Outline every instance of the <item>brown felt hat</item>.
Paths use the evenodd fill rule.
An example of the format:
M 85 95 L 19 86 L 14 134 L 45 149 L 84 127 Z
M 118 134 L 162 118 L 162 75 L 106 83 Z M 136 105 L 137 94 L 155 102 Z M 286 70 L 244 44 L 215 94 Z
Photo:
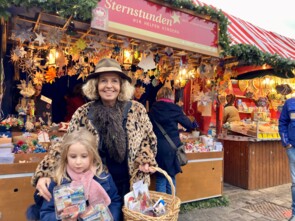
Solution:
M 95 71 L 89 74 L 86 80 L 87 81 L 91 79 L 99 77 L 100 74 L 105 73 L 111 72 L 116 73 L 122 78 L 127 80 L 131 83 L 132 80 L 131 79 L 127 74 L 123 72 L 120 65 L 115 59 L 109 58 L 102 58 L 97 64 L 95 68 Z

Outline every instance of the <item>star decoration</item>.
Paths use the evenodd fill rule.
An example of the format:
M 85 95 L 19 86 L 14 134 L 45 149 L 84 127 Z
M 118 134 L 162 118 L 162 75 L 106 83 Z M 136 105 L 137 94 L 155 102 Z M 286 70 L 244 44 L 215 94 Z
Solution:
M 173 11 L 173 15 L 171 17 L 173 20 L 173 24 L 178 23 L 180 24 L 180 16 L 178 15 L 174 12 Z
M 77 79 L 77 80 L 81 78 L 84 82 L 85 79 L 88 75 L 89 74 L 88 69 L 82 66 L 81 65 L 77 72 L 77 74 L 79 74 L 78 78 Z
M 40 34 L 36 33 L 35 33 L 37 37 L 34 39 L 34 42 L 38 41 L 39 45 L 40 46 L 45 43 L 44 39 L 45 41 L 45 37 L 42 35 L 41 31 Z
M 56 69 L 53 67 L 49 67 L 48 70 L 45 75 L 45 79 L 47 83 L 51 83 L 51 84 L 55 81 L 56 75 Z
M 18 46 L 11 52 L 17 55 L 16 56 L 20 57 L 18 58 L 23 58 L 26 54 L 28 52 L 25 51 L 23 47 L 20 47 Z
M 78 49 L 83 50 L 87 47 L 87 46 L 86 42 L 82 39 L 80 39 L 76 41 L 75 45 Z
M 26 26 L 23 24 L 17 24 L 18 28 L 18 29 L 13 31 L 14 35 L 13 36 L 14 39 L 17 39 L 22 43 L 26 41 L 27 41 L 31 42 L 31 38 L 32 34 L 31 29 L 32 31 L 32 27 Z
M 12 53 L 11 56 L 11 61 L 14 63 L 18 62 L 20 59 L 20 58 L 16 53 Z
M 63 32 L 58 28 L 51 28 L 47 34 L 46 38 L 48 43 L 50 43 L 52 45 L 58 45 L 60 42 L 63 36 Z
M 197 101 L 201 104 L 205 106 L 209 103 L 212 102 L 211 95 L 210 97 L 209 93 L 205 93 L 201 92 L 199 94 L 194 97 L 194 102 Z
M 36 85 L 42 85 L 44 81 L 44 75 L 40 72 L 37 71 L 33 76 L 33 83 Z
M 67 74 L 68 76 L 72 76 L 76 75 L 76 70 L 74 68 L 70 68 L 69 70 L 68 68 Z
M 92 39 L 91 39 L 88 45 L 87 46 L 87 47 L 95 50 L 95 52 L 98 52 L 102 47 L 102 46 L 99 42 Z

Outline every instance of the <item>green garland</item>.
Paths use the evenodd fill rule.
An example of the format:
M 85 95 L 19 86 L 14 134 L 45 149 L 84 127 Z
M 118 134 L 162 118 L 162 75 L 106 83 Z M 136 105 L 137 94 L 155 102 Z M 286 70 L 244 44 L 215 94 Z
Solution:
M 219 27 L 220 25 L 219 34 L 219 45 L 222 50 L 220 55 L 223 57 L 232 56 L 245 65 L 255 65 L 260 66 L 264 64 L 267 64 L 273 67 L 275 71 L 281 75 L 288 76 L 295 76 L 295 60 L 288 59 L 284 58 L 277 54 L 272 54 L 259 50 L 256 46 L 243 44 L 238 44 L 230 46 L 231 41 L 228 35 L 227 28 L 229 23 L 227 17 L 223 14 L 221 10 L 218 11 L 211 7 L 207 6 L 197 6 L 189 0 L 163 0 L 163 2 L 167 3 L 174 7 L 180 8 L 184 8 L 192 11 L 196 13 L 196 14 L 208 16 L 219 21 Z
M 176 8 L 182 8 L 190 10 L 197 15 L 200 15 L 219 21 L 219 40 L 218 44 L 221 50 L 221 57 L 233 56 L 242 63 L 248 65 L 260 65 L 267 64 L 273 67 L 276 71 L 284 73 L 286 72 L 290 73 L 295 72 L 295 61 L 293 60 L 283 58 L 276 54 L 265 53 L 261 51 L 256 47 L 251 45 L 239 44 L 230 46 L 231 41 L 230 40 L 227 29 L 229 22 L 226 16 L 221 11 L 208 6 L 197 6 L 190 0 L 162 0 L 163 3 L 166 3 Z M 89 21 L 92 16 L 92 9 L 96 7 L 98 0 L 0 0 L 0 17 L 4 17 L 6 20 L 10 15 L 8 9 L 12 5 L 29 8 L 36 6 L 47 12 L 56 13 L 63 17 L 68 17 L 73 16 L 76 20 Z
M 86 21 L 91 19 L 92 15 L 92 9 L 96 7 L 99 0 L 0 0 L 0 17 L 5 17 L 3 18 L 8 19 L 10 15 L 8 8 L 13 5 L 16 6 L 29 8 L 34 7 L 38 7 L 47 12 L 51 13 L 55 13 L 63 17 L 67 18 L 71 16 L 78 20 Z

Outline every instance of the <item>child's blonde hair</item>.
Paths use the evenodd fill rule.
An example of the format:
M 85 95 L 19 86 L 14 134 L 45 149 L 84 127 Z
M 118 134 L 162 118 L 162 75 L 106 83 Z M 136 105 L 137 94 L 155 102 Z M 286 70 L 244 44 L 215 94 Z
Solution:
M 63 137 L 62 146 L 62 150 L 60 159 L 56 170 L 54 180 L 59 186 L 64 178 L 70 180 L 70 179 L 67 174 L 66 170 L 68 161 L 67 160 L 67 156 L 70 146 L 79 142 L 81 144 L 87 149 L 90 159 L 91 163 L 90 166 L 95 165 L 97 169 L 96 171 L 96 175 L 98 176 L 102 173 L 103 167 L 102 161 L 98 153 L 98 144 L 97 144 L 95 136 L 86 129 L 84 128 L 79 128 L 79 130 L 76 130 L 71 133 L 69 133 Z

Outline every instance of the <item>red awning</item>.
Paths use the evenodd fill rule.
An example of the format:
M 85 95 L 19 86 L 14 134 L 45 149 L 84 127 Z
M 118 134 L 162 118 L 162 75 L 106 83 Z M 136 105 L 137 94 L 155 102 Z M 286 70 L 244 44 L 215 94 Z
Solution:
M 292 59 L 295 60 L 295 39 L 288 38 L 270 31 L 267 31 L 252 24 L 236 17 L 228 14 L 226 12 L 222 11 L 228 19 L 230 23 L 228 27 L 228 31 L 230 35 L 231 40 L 233 44 L 244 44 L 253 45 L 260 49 L 263 52 L 267 52 L 273 54 L 277 54 L 284 58 Z M 206 4 L 197 0 L 194 0 L 194 3 L 199 6 L 209 6 L 215 8 L 214 6 Z

